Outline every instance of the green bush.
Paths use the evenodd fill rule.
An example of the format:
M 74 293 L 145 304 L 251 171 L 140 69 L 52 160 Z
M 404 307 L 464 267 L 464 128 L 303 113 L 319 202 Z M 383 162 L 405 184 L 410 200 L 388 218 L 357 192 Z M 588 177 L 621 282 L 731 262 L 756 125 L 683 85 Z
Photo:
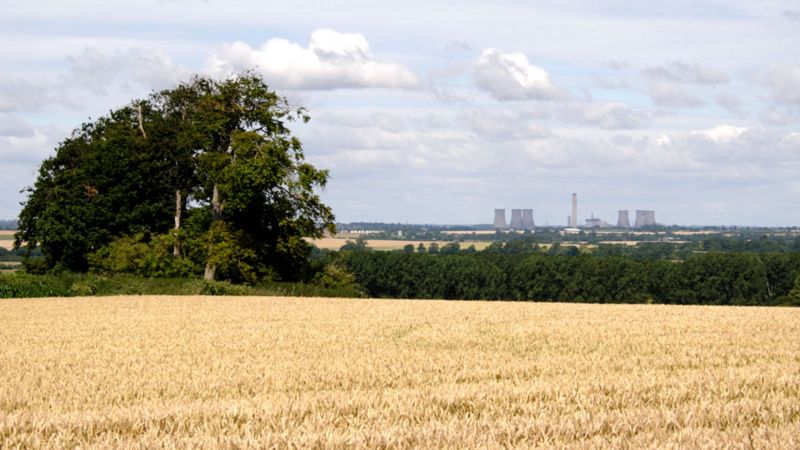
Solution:
M 226 282 L 210 281 L 206 281 L 199 293 L 201 295 L 224 296 L 233 296 L 252 295 L 253 293 L 252 289 L 246 286 L 236 285 Z
M 34 275 L 15 273 L 0 275 L 0 298 L 46 297 L 61 296 L 75 296 L 72 286 L 75 276 L 68 277 L 53 275 Z
M 189 277 L 199 273 L 199 265 L 188 258 L 173 256 L 172 249 L 175 244 L 175 236 L 171 234 L 149 236 L 144 233 L 138 233 L 131 236 L 126 236 L 115 240 L 88 256 L 91 271 L 103 274 L 131 274 L 146 277 Z

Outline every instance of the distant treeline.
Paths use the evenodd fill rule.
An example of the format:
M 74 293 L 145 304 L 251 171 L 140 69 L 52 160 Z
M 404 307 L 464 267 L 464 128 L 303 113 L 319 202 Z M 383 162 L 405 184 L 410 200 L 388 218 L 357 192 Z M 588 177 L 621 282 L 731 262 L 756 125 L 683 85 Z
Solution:
M 570 256 L 535 253 L 465 252 L 447 254 L 353 251 L 338 255 L 370 297 L 417 298 L 585 302 L 746 305 L 800 304 L 800 288 L 796 281 L 800 275 L 800 253 L 744 253 L 740 252 L 695 254 L 682 261 L 659 259 L 638 259 L 622 256 L 596 256 L 585 254 Z

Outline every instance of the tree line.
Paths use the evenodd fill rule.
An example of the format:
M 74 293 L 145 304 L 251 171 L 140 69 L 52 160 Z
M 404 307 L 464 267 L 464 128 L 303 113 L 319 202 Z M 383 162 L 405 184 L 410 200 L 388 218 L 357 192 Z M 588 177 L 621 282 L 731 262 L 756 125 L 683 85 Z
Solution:
M 503 254 L 487 252 L 444 254 L 389 252 L 350 251 L 340 254 L 341 261 L 370 296 L 400 298 L 432 298 L 447 299 L 638 303 L 748 305 L 800 304 L 800 253 L 711 253 L 694 255 L 681 262 L 658 259 L 639 260 L 621 256 L 594 256 L 585 254 L 573 256 L 536 254 Z

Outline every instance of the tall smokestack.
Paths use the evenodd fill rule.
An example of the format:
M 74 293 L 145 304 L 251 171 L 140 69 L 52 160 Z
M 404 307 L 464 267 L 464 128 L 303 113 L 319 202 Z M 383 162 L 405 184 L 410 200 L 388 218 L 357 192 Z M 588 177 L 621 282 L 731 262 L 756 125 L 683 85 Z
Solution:
M 535 227 L 533 216 L 533 209 L 522 209 L 522 225 L 523 229 L 528 230 L 533 230 Z
M 574 228 L 578 227 L 577 205 L 577 194 L 573 192 L 572 197 L 572 210 L 571 221 L 570 226 Z
M 620 228 L 630 228 L 629 217 L 629 215 L 628 210 L 619 210 L 618 214 L 618 218 L 617 227 Z
M 513 229 L 523 229 L 522 213 L 522 209 L 511 209 L 511 219 L 509 227 Z
M 493 227 L 497 229 L 505 229 L 506 227 L 505 213 L 505 209 L 495 209 L 495 216 L 493 224 Z

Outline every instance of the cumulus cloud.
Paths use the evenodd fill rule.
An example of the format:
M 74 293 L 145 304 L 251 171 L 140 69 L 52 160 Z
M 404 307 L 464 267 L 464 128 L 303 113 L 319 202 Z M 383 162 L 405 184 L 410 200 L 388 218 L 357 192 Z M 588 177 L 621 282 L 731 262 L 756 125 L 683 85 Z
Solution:
M 790 10 L 784 10 L 781 15 L 785 19 L 791 21 L 800 21 L 800 11 Z
M 538 139 L 552 137 L 553 133 L 547 126 L 525 115 L 506 112 L 496 112 L 481 110 L 475 110 L 464 114 L 459 120 L 468 125 L 470 130 L 479 138 L 494 141 L 505 141 L 529 139 Z
M 797 119 L 797 118 L 786 112 L 774 107 L 772 107 L 764 110 L 760 113 L 759 118 L 763 123 L 770 125 L 774 125 L 781 126 L 786 125 L 792 122 Z
M 33 111 L 51 102 L 51 90 L 48 84 L 44 82 L 36 82 L 29 80 L 18 78 L 0 78 L 0 111 Z
M 15 115 L 6 113 L 0 113 L 0 137 L 8 137 L 23 138 L 32 137 L 34 134 L 34 130 L 32 126 Z
M 556 116 L 561 121 L 586 125 L 590 125 L 605 129 L 632 129 L 645 127 L 651 119 L 651 114 L 634 110 L 624 103 L 614 102 L 606 103 L 593 103 L 573 104 L 561 108 Z
M 643 74 L 650 79 L 677 83 L 698 84 L 711 85 L 728 83 L 729 79 L 725 74 L 713 68 L 694 63 L 691 64 L 678 61 L 668 64 L 654 67 L 650 67 L 643 70 Z
M 151 50 L 139 48 L 130 48 L 125 50 L 110 52 L 106 52 L 93 48 L 86 48 L 81 52 L 68 58 L 70 69 L 66 82 L 71 86 L 76 86 L 86 89 L 95 94 L 102 95 L 107 93 L 109 87 L 117 87 L 127 91 L 142 88 L 153 90 L 167 88 L 188 75 L 189 71 L 174 64 L 168 56 L 159 50 Z
M 718 105 L 735 114 L 741 115 L 742 113 L 741 106 L 742 108 L 743 103 L 739 97 L 735 95 L 728 93 L 724 92 L 717 95 L 715 99 Z
M 800 65 L 780 64 L 774 64 L 769 67 L 759 76 L 760 80 L 767 88 L 770 92 L 772 98 L 775 103 L 789 106 L 800 107 Z
M 212 73 L 226 75 L 254 68 L 262 72 L 270 84 L 277 87 L 306 90 L 325 90 L 341 88 L 390 88 L 413 89 L 420 87 L 421 83 L 417 76 L 404 66 L 395 62 L 378 60 L 371 52 L 366 38 L 358 33 L 342 33 L 328 29 L 318 29 L 312 33 L 310 41 L 307 47 L 279 38 L 268 39 L 260 48 L 255 49 L 242 42 L 236 42 L 224 46 L 210 58 L 208 65 Z
M 749 129 L 746 127 L 737 127 L 725 124 L 722 124 L 709 129 L 694 131 L 689 134 L 695 136 L 704 136 L 717 143 L 728 142 L 741 137 Z
M 676 84 L 663 82 L 654 82 L 649 84 L 648 92 L 650 96 L 657 105 L 668 107 L 685 107 L 690 108 L 702 106 L 705 102 L 684 88 Z
M 527 57 L 522 53 L 502 53 L 499 49 L 489 48 L 483 51 L 473 66 L 473 75 L 479 88 L 501 101 L 534 99 L 539 100 L 556 100 L 565 98 L 566 94 L 552 83 L 548 73 L 543 69 L 530 63 Z

